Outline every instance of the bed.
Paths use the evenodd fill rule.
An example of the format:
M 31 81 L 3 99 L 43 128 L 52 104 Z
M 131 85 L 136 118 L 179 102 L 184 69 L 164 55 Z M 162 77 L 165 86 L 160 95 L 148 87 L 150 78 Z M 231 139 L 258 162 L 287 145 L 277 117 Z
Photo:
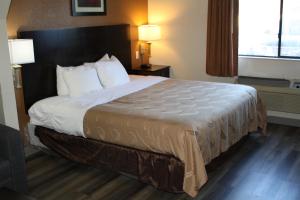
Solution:
M 26 109 L 30 108 L 31 123 L 36 126 L 35 133 L 42 143 L 54 151 L 72 160 L 96 166 L 106 166 L 119 171 L 137 176 L 141 181 L 151 184 L 160 189 L 172 192 L 185 192 L 191 196 L 196 196 L 199 190 L 207 181 L 205 166 L 249 133 L 255 131 L 259 128 L 265 133 L 266 124 L 264 108 L 254 88 L 246 86 L 229 84 L 179 80 L 156 77 L 130 76 L 130 82 L 123 85 L 77 98 L 57 97 L 55 70 L 56 64 L 65 65 L 78 65 L 84 62 L 93 62 L 106 53 L 116 55 L 127 69 L 131 69 L 131 52 L 130 27 L 126 25 L 109 26 L 58 30 L 19 32 L 19 38 L 33 38 L 35 47 L 36 63 L 23 68 L 24 91 Z M 102 45 L 95 45 L 95 40 L 101 40 Z M 44 77 L 37 79 L 33 77 Z

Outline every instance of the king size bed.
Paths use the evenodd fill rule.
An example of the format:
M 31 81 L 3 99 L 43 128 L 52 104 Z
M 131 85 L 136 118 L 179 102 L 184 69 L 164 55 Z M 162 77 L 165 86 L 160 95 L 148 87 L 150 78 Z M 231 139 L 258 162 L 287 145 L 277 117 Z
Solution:
M 131 50 L 130 29 L 129 25 L 116 25 L 110 26 L 55 30 L 20 32 L 19 38 L 33 38 L 35 47 L 36 63 L 23 68 L 25 104 L 31 118 L 31 124 L 36 125 L 35 134 L 44 145 L 63 156 L 74 161 L 99 167 L 105 166 L 115 170 L 136 176 L 139 180 L 153 185 L 157 188 L 172 192 L 185 192 L 192 196 L 196 196 L 199 190 L 207 181 L 205 166 L 248 134 L 260 130 L 265 134 L 266 122 L 266 114 L 263 106 L 254 88 L 240 85 L 194 81 L 178 80 L 159 77 L 129 76 L 126 83 L 73 97 L 66 95 L 57 95 L 57 79 L 55 71 L 56 65 L 71 66 L 76 66 L 86 62 L 94 62 L 106 53 L 116 56 L 128 71 L 131 67 Z

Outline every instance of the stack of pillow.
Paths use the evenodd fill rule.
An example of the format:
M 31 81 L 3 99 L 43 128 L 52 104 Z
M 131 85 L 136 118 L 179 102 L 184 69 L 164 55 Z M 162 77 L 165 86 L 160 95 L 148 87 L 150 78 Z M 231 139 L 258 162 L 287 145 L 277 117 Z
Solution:
M 90 92 L 97 91 L 113 87 L 127 83 L 130 81 L 129 77 L 124 67 L 118 59 L 114 55 L 110 58 L 108 54 L 107 54 L 98 61 L 94 63 L 84 63 L 83 65 L 75 67 L 64 67 L 58 66 L 56 71 L 57 75 L 57 91 L 59 96 L 65 96 L 78 97 Z

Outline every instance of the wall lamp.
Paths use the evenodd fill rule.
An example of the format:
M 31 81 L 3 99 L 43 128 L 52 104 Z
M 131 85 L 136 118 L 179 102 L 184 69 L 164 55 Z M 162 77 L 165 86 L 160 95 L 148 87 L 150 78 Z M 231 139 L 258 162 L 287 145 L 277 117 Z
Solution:
M 33 40 L 31 39 L 11 39 L 9 40 L 8 40 L 10 56 L 10 59 L 13 70 L 14 84 L 16 88 L 22 88 L 22 84 L 21 79 L 22 81 L 21 74 L 21 64 L 25 64 L 34 63 L 35 61 L 34 53 Z
M 161 30 L 159 26 L 157 25 L 142 25 L 138 27 L 139 36 L 139 40 L 145 42 L 148 46 L 148 54 L 150 58 L 151 56 L 151 43 L 154 41 L 160 40 L 161 38 Z M 151 67 L 151 64 L 145 64 L 144 61 L 144 57 L 146 49 L 145 45 L 143 44 L 144 43 L 140 44 L 141 64 L 142 62 L 141 67 L 147 68 Z

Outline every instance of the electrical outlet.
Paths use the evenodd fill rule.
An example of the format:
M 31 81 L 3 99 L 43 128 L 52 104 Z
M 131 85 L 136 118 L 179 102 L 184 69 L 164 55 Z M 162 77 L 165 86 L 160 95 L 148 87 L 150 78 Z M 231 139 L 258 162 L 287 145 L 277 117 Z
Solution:
M 291 81 L 290 88 L 293 88 L 300 89 L 300 80 L 296 79 L 292 80 Z
M 140 55 L 139 56 L 139 51 L 136 51 L 136 59 L 139 59 Z
M 295 88 L 300 89 L 300 82 L 295 82 L 293 86 Z

